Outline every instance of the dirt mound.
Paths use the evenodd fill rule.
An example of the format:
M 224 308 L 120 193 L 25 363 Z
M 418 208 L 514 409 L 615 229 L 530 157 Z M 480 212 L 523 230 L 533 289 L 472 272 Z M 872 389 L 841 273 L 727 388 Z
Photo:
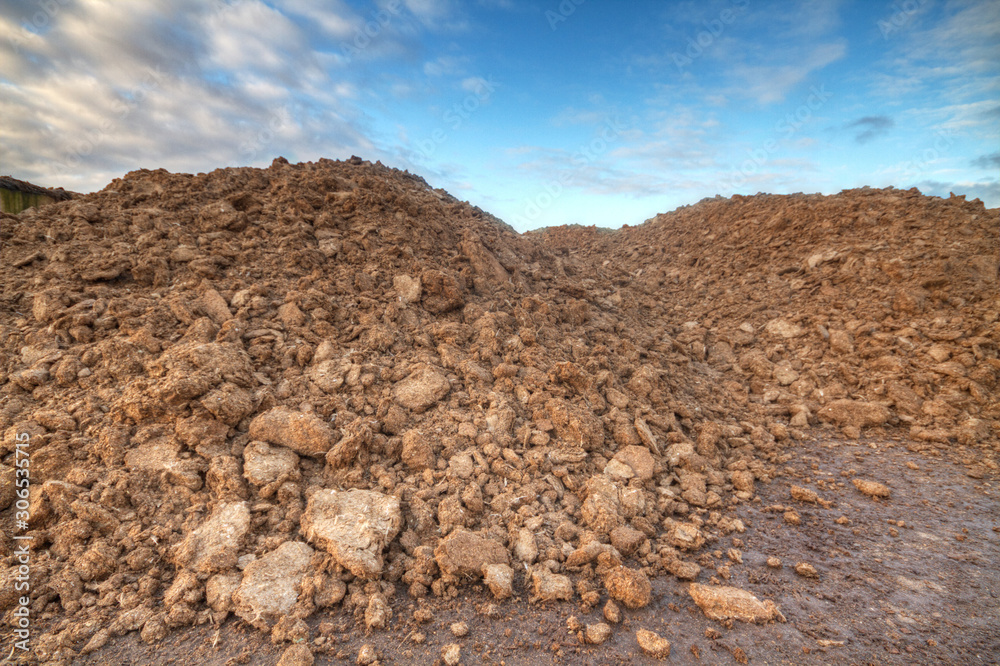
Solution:
M 279 157 L 269 169 L 227 169 L 195 176 L 142 170 L 115 181 L 101 192 L 3 220 L 0 376 L 0 476 L 14 478 L 18 442 L 29 441 L 31 480 L 28 526 L 15 524 L 14 494 L 2 494 L 4 579 L 16 576 L 15 547 L 31 544 L 30 612 L 46 629 L 33 645 L 38 658 L 52 663 L 84 654 L 131 630 L 153 641 L 177 627 L 221 621 L 231 612 L 281 642 L 308 636 L 306 617 L 340 603 L 372 631 L 391 622 L 395 595 L 453 597 L 469 581 L 484 581 L 497 598 L 576 599 L 591 609 L 611 596 L 632 608 L 648 604 L 649 576 L 699 577 L 698 549 L 744 527 L 732 510 L 777 473 L 783 443 L 829 421 L 848 433 L 900 426 L 917 441 L 995 452 L 998 412 L 996 218 L 976 204 L 893 191 L 851 191 L 835 197 L 757 197 L 705 202 L 616 233 L 567 228 L 520 236 L 491 216 L 406 173 L 358 160 L 291 165 Z M 0 608 L 10 618 L 19 600 L 5 594 Z

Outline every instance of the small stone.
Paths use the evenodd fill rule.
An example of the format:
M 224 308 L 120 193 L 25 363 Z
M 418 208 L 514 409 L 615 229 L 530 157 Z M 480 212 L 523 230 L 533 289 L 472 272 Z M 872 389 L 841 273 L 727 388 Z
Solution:
M 755 478 L 753 472 L 746 470 L 732 472 L 731 480 L 734 487 L 737 491 L 748 492 L 754 492 L 755 486 Z
M 446 666 L 457 666 L 461 660 L 461 647 L 457 644 L 452 643 L 445 646 L 441 649 L 442 658 Z
M 819 578 L 819 573 L 813 565 L 803 562 L 801 562 L 795 565 L 795 570 L 798 575 L 809 578 Z
M 775 568 L 781 568 L 782 562 L 780 558 L 773 556 L 767 558 L 766 563 L 768 567 Z
M 605 623 L 587 624 L 584 633 L 586 643 L 596 645 L 602 644 L 610 638 L 612 633 L 611 627 Z
M 656 659 L 665 659 L 670 656 L 671 646 L 670 642 L 654 632 L 643 629 L 636 631 L 636 637 L 639 645 L 643 652 Z
M 675 547 L 685 550 L 698 550 L 704 543 L 704 538 L 700 530 L 696 525 L 689 523 L 677 523 L 669 533 L 670 544 Z
M 201 574 L 208 574 L 233 569 L 236 565 L 237 557 L 246 535 L 250 529 L 251 519 L 249 508 L 245 502 L 235 502 L 218 504 L 211 516 L 197 528 L 189 533 L 185 538 L 171 553 L 171 560 L 178 566 L 188 568 Z
M 450 631 L 452 635 L 459 638 L 467 636 L 469 632 L 469 628 L 467 623 L 461 621 L 450 624 Z

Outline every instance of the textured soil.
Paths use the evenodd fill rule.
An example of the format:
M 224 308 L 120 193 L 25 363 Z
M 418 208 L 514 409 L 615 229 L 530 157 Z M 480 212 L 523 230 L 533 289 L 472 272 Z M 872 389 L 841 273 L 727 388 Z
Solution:
M 18 612 L 16 547 L 31 546 L 31 650 L 11 658 L 28 663 L 406 663 L 647 663 L 658 650 L 683 663 L 992 663 L 998 659 L 997 457 L 1000 436 L 997 212 L 960 197 L 940 199 L 909 191 L 860 189 L 838 194 L 715 198 L 615 232 L 574 226 L 518 235 L 502 222 L 405 172 L 355 159 L 191 175 L 136 171 L 94 194 L 0 219 L 0 524 L 0 605 L 10 646 Z M 22 439 L 30 442 L 30 517 L 20 525 L 14 484 Z M 691 590 L 721 597 L 716 608 L 695 604 Z M 452 635 L 453 622 L 466 622 L 468 635 Z

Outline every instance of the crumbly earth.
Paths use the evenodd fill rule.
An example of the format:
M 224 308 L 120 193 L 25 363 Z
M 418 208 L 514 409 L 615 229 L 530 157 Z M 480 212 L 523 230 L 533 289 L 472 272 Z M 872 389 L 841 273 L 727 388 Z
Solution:
M 733 660 L 797 663 L 835 659 L 913 662 L 996 657 L 997 644 L 983 628 L 996 607 L 997 577 L 983 570 L 970 600 L 965 587 L 933 581 L 963 562 L 996 571 L 996 503 L 975 498 L 994 493 L 1000 432 L 997 213 L 960 197 L 941 199 L 893 189 L 708 200 L 618 231 L 563 227 L 518 236 L 500 221 L 409 174 L 358 159 L 292 165 L 279 158 L 269 169 L 228 169 L 197 175 L 136 171 L 94 194 L 0 219 L 0 453 L 4 636 L 13 645 L 17 535 L 30 537 L 32 650 L 14 658 L 39 663 L 160 662 L 183 658 L 185 641 L 202 642 L 197 663 L 274 663 L 292 645 L 308 644 L 316 662 L 482 659 L 524 664 L 553 655 L 575 663 L 643 660 L 635 632 L 650 630 L 673 644 L 670 660 L 698 659 L 707 649 Z M 764 625 L 708 618 L 691 598 L 691 583 L 726 588 L 741 610 L 756 597 Z M 13 486 L 17 442 L 28 437 L 31 514 L 26 527 L 16 525 Z M 907 507 L 885 536 L 944 557 L 914 556 L 903 565 L 878 540 L 891 509 Z M 971 533 L 941 534 L 938 522 L 907 538 L 944 501 L 958 503 L 944 517 L 962 515 Z M 886 615 L 865 623 L 873 593 L 882 595 Z M 940 459 L 959 461 L 964 485 L 948 477 Z M 967 605 L 968 617 L 930 600 L 933 595 Z M 570 614 L 580 616 L 580 631 L 566 630 Z M 467 639 L 446 629 L 466 621 Z M 951 501 L 931 490 L 950 483 Z M 680 631 L 697 623 L 704 640 Z M 309 661 L 297 648 L 286 663 Z M 926 466 L 926 486 L 910 487 Z M 840 562 L 864 554 L 862 568 Z

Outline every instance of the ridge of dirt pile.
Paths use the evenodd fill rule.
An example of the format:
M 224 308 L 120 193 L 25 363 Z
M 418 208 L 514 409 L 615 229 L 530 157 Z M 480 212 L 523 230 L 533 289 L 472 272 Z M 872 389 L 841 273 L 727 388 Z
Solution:
M 47 628 L 34 644 L 36 658 L 54 663 L 89 653 L 130 630 L 153 642 L 177 627 L 223 621 L 231 612 L 280 642 L 308 638 L 306 617 L 340 604 L 371 631 L 391 623 L 395 595 L 454 597 L 468 581 L 482 581 L 499 601 L 520 593 L 538 601 L 575 600 L 588 609 L 610 598 L 632 610 L 650 603 L 650 576 L 699 579 L 698 549 L 744 527 L 734 512 L 787 458 L 782 444 L 830 421 L 849 435 L 903 425 L 916 444 L 972 448 L 994 469 L 998 424 L 996 216 L 977 204 L 888 190 L 855 190 L 833 197 L 763 196 L 704 202 L 615 233 L 565 228 L 524 235 L 410 174 L 358 159 L 292 165 L 279 158 L 267 169 L 227 169 L 196 175 L 136 171 L 92 195 L 2 219 L 0 454 L 3 579 L 0 608 L 9 621 L 17 603 L 14 534 L 31 537 L 31 614 Z M 26 529 L 15 528 L 15 449 L 26 436 L 31 457 L 30 516 Z
M 801 428 L 832 422 L 855 440 L 863 428 L 901 426 L 916 443 L 993 448 L 999 435 L 1000 404 L 996 397 L 1000 366 L 996 356 L 1000 330 L 997 213 L 962 197 L 924 197 L 915 190 L 861 188 L 836 195 L 769 195 L 708 199 L 610 235 L 566 229 L 545 231 L 547 246 L 606 261 L 635 291 L 658 299 L 650 314 L 670 322 L 666 333 L 680 349 L 741 385 L 736 394 Z

